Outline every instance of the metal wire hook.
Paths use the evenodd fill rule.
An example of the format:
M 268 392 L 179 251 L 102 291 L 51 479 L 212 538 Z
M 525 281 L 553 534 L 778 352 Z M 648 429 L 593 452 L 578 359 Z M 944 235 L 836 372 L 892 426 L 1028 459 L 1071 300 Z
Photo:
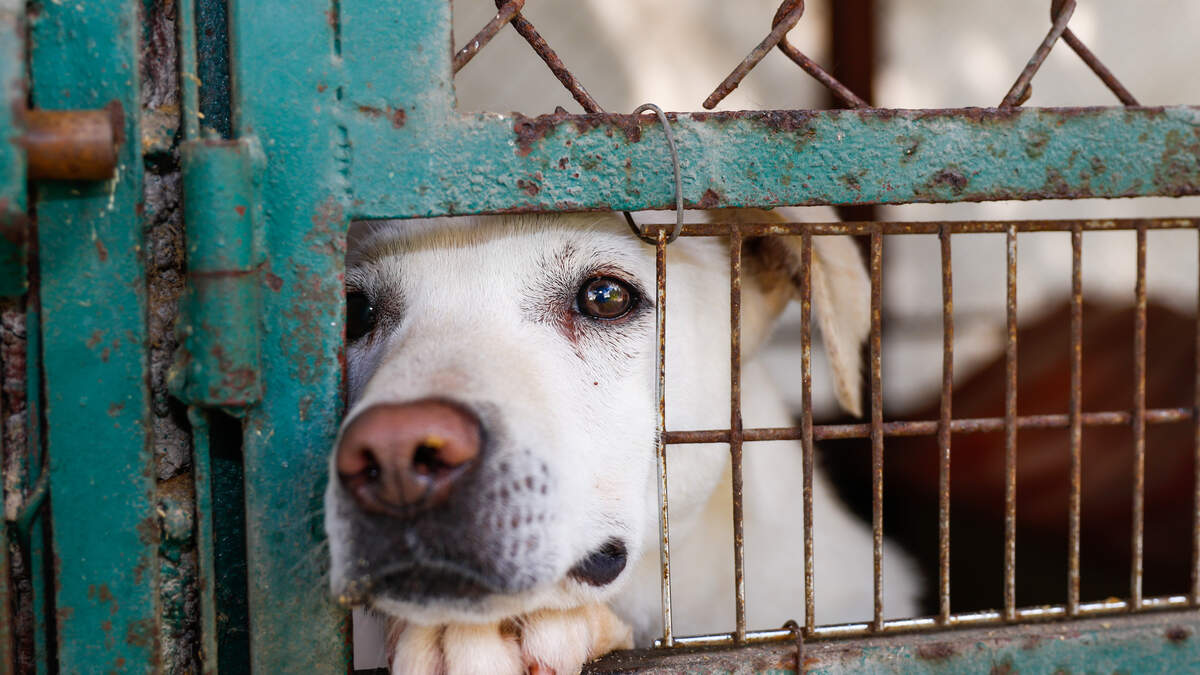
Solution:
M 674 180 L 676 212 L 676 222 L 673 230 L 665 242 L 670 244 L 680 235 L 683 223 L 683 202 L 680 163 L 674 138 L 667 117 L 660 107 L 652 103 L 645 103 L 634 110 L 633 115 L 640 116 L 645 112 L 651 110 L 655 112 L 664 130 L 671 158 Z M 635 222 L 630 211 L 623 212 L 627 222 L 635 234 L 644 241 L 653 244 L 657 243 L 656 239 L 649 237 Z

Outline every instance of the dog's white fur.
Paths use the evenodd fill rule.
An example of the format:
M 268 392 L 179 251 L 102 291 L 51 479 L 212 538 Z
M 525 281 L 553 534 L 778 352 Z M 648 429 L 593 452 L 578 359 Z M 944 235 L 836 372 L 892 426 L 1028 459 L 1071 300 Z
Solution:
M 393 672 L 483 672 L 518 672 L 537 663 L 558 673 L 575 671 L 583 661 L 616 647 L 647 643 L 661 631 L 654 437 L 654 249 L 636 239 L 618 216 L 589 214 L 361 224 L 351 235 L 347 280 L 378 298 L 402 298 L 403 313 L 348 349 L 349 422 L 370 405 L 438 397 L 492 409 L 501 441 L 486 450 L 483 462 L 508 461 L 516 472 L 542 462 L 548 470 L 548 497 L 525 492 L 494 515 L 499 519 L 543 513 L 546 521 L 520 530 L 540 537 L 536 554 L 514 558 L 537 579 L 529 590 L 468 603 L 411 603 L 376 597 L 373 607 L 392 619 Z M 729 264 L 726 240 L 682 238 L 667 247 L 667 428 L 710 429 L 729 425 Z M 727 631 L 733 627 L 734 598 L 730 471 L 727 445 L 670 446 L 668 464 L 675 634 Z M 745 551 L 748 622 L 751 628 L 780 627 L 788 618 L 803 619 L 802 456 L 797 442 L 748 443 L 745 448 Z M 869 286 L 858 250 L 846 237 L 814 237 L 813 305 L 843 406 L 858 413 L 860 344 L 869 327 Z M 873 615 L 871 532 L 840 505 L 820 471 L 813 480 L 817 620 L 823 623 L 865 620 Z M 747 248 L 742 310 L 744 424 L 748 427 L 791 426 L 795 419 L 754 357 L 794 290 L 791 280 L 798 264 L 798 240 L 776 239 L 762 256 Z M 573 343 L 560 321 L 588 321 L 576 314 L 531 320 L 531 304 L 574 303 L 575 282 L 592 269 L 636 283 L 643 292 L 644 311 L 620 326 L 577 326 Z M 353 512 L 332 471 L 326 507 L 334 594 L 344 590 L 351 550 L 347 523 Z M 598 589 L 565 576 L 570 567 L 612 536 L 625 541 L 630 561 L 616 581 Z M 885 547 L 885 608 L 889 616 L 913 615 L 918 578 L 905 554 Z M 785 377 L 800 377 L 798 362 Z M 759 213 L 724 217 L 780 217 Z

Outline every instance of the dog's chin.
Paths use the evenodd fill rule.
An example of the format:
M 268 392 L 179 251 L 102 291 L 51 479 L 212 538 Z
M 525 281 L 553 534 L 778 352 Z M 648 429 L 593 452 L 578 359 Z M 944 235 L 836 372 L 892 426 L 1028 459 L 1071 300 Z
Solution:
M 582 559 L 558 579 L 516 592 L 494 588 L 484 579 L 467 571 L 452 568 L 409 565 L 379 577 L 360 601 L 383 615 L 424 625 L 451 623 L 482 623 L 499 621 L 542 609 L 566 609 L 604 600 L 622 585 L 622 574 L 626 569 L 627 554 L 624 544 L 614 538 Z

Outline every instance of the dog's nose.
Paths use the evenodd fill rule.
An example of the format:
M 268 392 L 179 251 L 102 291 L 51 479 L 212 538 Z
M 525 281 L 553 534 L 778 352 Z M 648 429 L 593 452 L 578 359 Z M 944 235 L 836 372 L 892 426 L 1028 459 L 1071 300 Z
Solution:
M 481 428 L 477 417 L 460 407 L 440 401 L 418 401 L 404 404 L 377 404 L 360 413 L 345 430 L 336 451 L 336 467 L 342 483 L 361 507 L 370 512 L 392 514 L 414 506 L 428 507 L 444 503 L 451 493 L 454 484 L 480 454 Z

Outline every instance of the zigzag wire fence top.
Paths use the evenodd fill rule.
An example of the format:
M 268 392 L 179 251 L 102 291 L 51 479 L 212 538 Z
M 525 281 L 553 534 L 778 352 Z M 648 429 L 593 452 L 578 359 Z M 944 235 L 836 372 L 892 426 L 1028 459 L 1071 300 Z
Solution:
M 665 252 L 670 231 L 666 226 L 644 226 L 642 235 L 655 243 L 657 266 L 657 411 L 663 634 L 658 646 L 732 644 L 797 638 L 794 623 L 777 630 L 748 631 L 746 624 L 743 531 L 742 444 L 755 441 L 800 440 L 803 448 L 804 625 L 798 629 L 804 637 L 839 637 L 1170 608 L 1200 606 L 1200 513 L 1193 520 L 1191 594 L 1146 598 L 1142 594 L 1146 425 L 1190 421 L 1196 427 L 1195 463 L 1200 473 L 1200 374 L 1193 408 L 1146 409 L 1146 232 L 1159 229 L 1200 229 L 1200 219 L 1061 220 L 942 222 L 747 223 L 684 225 L 681 236 L 727 236 L 729 240 L 731 299 L 731 377 L 730 424 L 728 429 L 671 431 L 665 429 Z M 732 469 L 736 627 L 732 633 L 678 638 L 672 631 L 668 509 L 665 466 L 667 444 L 728 443 Z M 800 235 L 802 418 L 800 427 L 742 429 L 740 402 L 740 308 L 743 240 L 766 235 Z M 943 357 L 940 414 L 937 420 L 883 422 L 881 358 L 882 236 L 931 233 L 939 236 L 943 308 Z M 869 236 L 869 273 L 871 286 L 870 379 L 870 421 L 862 424 L 814 425 L 812 418 L 811 327 L 811 288 L 812 236 L 840 235 Z M 872 443 L 873 621 L 824 626 L 816 624 L 812 500 L 813 442 L 838 438 L 870 438 Z M 883 542 L 883 440 L 886 436 L 936 436 L 939 450 L 939 530 L 938 615 L 889 621 L 883 618 L 882 546 Z M 955 419 L 952 414 L 954 334 L 951 247 L 952 234 L 1003 233 L 1006 237 L 1007 336 L 1005 342 L 1005 414 L 1001 417 Z M 1072 259 L 1070 399 L 1065 414 L 1017 415 L 1017 233 L 1071 232 Z M 971 433 L 1003 430 L 1005 441 L 1004 607 L 993 611 L 953 614 L 950 602 L 950 433 Z M 1134 345 L 1134 384 L 1130 410 L 1082 412 L 1082 232 L 1130 229 L 1137 232 Z M 1070 432 L 1070 471 L 1067 600 L 1063 605 L 1018 608 L 1015 601 L 1016 535 L 1016 442 L 1018 429 L 1064 428 Z M 1080 601 L 1081 438 L 1083 426 L 1130 425 L 1134 434 L 1132 552 L 1129 599 L 1086 603 Z M 774 15 L 770 32 L 702 103 L 711 110 L 741 83 L 772 48 L 778 48 L 850 109 L 871 106 L 787 41 L 786 34 L 799 23 L 805 8 L 803 0 L 784 0 Z M 999 105 L 1002 110 L 1018 107 L 1029 99 L 1033 78 L 1060 37 L 1126 106 L 1138 106 L 1137 100 L 1068 27 L 1076 0 L 1051 0 L 1049 30 Z M 587 114 L 604 111 L 522 13 L 526 0 L 495 0 L 499 13 L 454 55 L 453 70 L 457 74 L 504 26 L 512 24 Z M 1195 483 L 1196 503 L 1200 505 L 1200 474 Z M 1200 327 L 1197 323 L 1197 348 L 1200 353 Z

